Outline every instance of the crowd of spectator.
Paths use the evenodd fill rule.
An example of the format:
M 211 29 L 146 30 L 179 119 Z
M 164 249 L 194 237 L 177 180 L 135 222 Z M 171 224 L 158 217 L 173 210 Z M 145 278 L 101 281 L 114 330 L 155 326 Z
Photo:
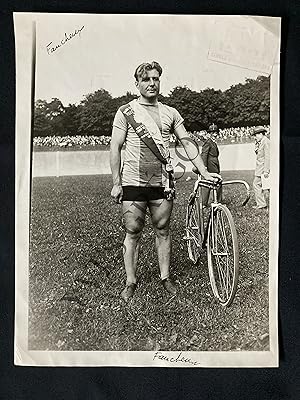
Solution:
M 95 146 L 100 145 L 109 146 L 111 137 L 102 135 L 103 136 L 83 136 L 78 135 L 74 136 L 57 136 L 35 137 L 33 140 L 33 146 L 54 147 L 59 147 L 63 148 L 70 147 L 74 147 Z M 253 138 L 251 138 L 251 132 L 254 127 L 236 127 L 234 128 L 227 128 L 221 129 L 217 132 L 212 134 L 212 138 L 219 144 L 232 143 L 243 143 L 249 141 L 253 141 Z M 204 133 L 205 131 L 191 133 L 189 134 L 197 140 L 197 135 Z M 264 126 L 267 130 L 267 134 L 269 137 L 270 127 L 268 126 Z M 171 143 L 175 143 L 175 138 L 172 134 Z
M 246 126 L 248 127 L 232 128 L 228 128 L 220 129 L 215 139 L 221 143 L 224 141 L 228 140 L 232 142 L 242 142 L 247 141 L 251 139 L 252 141 L 251 133 L 255 127 L 250 127 Z M 263 127 L 267 129 L 267 135 L 269 135 L 270 130 L 269 126 L 266 125 Z
M 243 143 L 253 141 L 253 137 L 251 137 L 251 133 L 256 126 L 247 127 L 235 127 L 220 129 L 216 132 L 212 133 L 211 136 L 218 144 L 237 143 Z M 197 141 L 197 136 L 205 133 L 207 131 L 201 131 L 197 132 L 190 133 L 192 137 L 194 137 Z M 269 136 L 270 130 L 270 125 L 264 125 L 267 131 L 267 136 Z
M 103 145 L 108 146 L 110 142 L 111 138 L 107 136 L 83 136 L 78 135 L 74 136 L 57 136 L 35 137 L 33 140 L 33 146 L 60 147 L 70 147 L 74 146 L 78 147 L 85 146 L 92 146 Z

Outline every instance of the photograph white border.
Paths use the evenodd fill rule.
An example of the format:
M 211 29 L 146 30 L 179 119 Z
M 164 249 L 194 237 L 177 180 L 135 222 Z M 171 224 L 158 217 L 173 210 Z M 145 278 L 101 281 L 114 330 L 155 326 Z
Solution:
M 31 351 L 27 350 L 28 336 L 28 298 L 29 276 L 29 237 L 31 170 L 31 107 L 32 101 L 31 90 L 32 86 L 33 24 L 40 14 L 36 13 L 14 13 L 14 21 L 16 52 L 16 160 L 15 209 L 16 213 L 15 226 L 15 323 L 15 354 L 14 361 L 15 365 L 32 366 L 87 366 L 176 367 L 195 367 L 195 365 L 171 362 L 170 359 L 176 359 L 180 352 L 162 352 L 170 361 L 155 358 L 155 351 Z M 269 264 L 269 317 L 270 351 L 212 352 L 208 351 L 200 352 L 182 352 L 181 356 L 196 362 L 196 367 L 278 367 L 279 362 L 278 347 L 278 255 L 279 233 L 279 98 L 279 52 L 272 69 L 271 80 L 271 130 L 272 134 L 271 147 L 271 191 L 270 217 Z M 280 17 L 277 22 L 280 26 Z

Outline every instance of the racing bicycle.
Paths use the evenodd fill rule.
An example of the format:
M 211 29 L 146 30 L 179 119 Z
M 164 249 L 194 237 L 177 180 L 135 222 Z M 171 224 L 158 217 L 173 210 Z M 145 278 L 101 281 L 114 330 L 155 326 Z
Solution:
M 217 190 L 222 186 L 236 184 L 243 185 L 246 191 L 246 197 L 242 205 L 245 206 L 249 200 L 250 196 L 250 189 L 248 183 L 242 180 L 234 180 L 213 182 L 205 180 L 198 174 L 198 178 L 195 183 L 193 191 L 189 197 L 186 213 L 186 238 L 189 257 L 194 264 L 198 263 L 202 251 L 206 249 L 210 284 L 214 295 L 223 306 L 229 306 L 232 302 L 236 293 L 239 274 L 239 250 L 237 233 L 233 217 L 227 206 L 217 201 Z M 209 206 L 205 208 L 205 214 L 206 218 L 204 218 L 204 208 L 202 202 L 202 192 L 201 188 L 206 188 L 211 190 L 213 194 L 213 200 Z

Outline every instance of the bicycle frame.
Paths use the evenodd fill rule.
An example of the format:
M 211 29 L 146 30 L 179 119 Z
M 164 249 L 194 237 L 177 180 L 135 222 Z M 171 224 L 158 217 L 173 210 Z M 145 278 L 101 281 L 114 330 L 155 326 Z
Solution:
M 216 204 L 218 203 L 217 198 L 217 189 L 221 186 L 223 186 L 231 184 L 241 184 L 245 186 L 247 194 L 245 201 L 242 204 L 243 206 L 246 205 L 250 198 L 250 187 L 248 183 L 242 180 L 236 180 L 222 181 L 215 183 L 210 181 L 204 180 L 203 180 L 200 175 L 194 185 L 194 188 L 193 193 L 197 196 L 198 191 L 199 187 L 205 187 L 209 189 L 213 190 L 213 200 L 212 204 Z
M 217 199 L 217 191 L 219 187 L 232 184 L 241 184 L 245 187 L 247 195 L 246 198 L 242 204 L 242 207 L 246 205 L 250 198 L 250 187 L 248 183 L 242 180 L 235 180 L 223 181 L 216 183 L 202 179 L 202 177 L 198 174 L 198 178 L 194 185 L 193 193 L 194 197 L 199 199 L 200 203 L 200 209 L 203 210 L 202 201 L 202 197 L 199 193 L 199 188 L 204 187 L 212 190 L 213 194 L 213 200 L 210 206 L 209 218 L 205 228 L 204 227 L 203 214 L 202 216 L 202 212 L 200 220 L 202 233 L 204 231 L 204 236 L 202 242 L 202 248 L 205 248 L 208 234 L 209 226 L 211 222 L 214 227 L 213 220 L 215 214 L 214 209 L 220 204 Z M 215 243 L 213 243 L 213 248 L 215 248 Z

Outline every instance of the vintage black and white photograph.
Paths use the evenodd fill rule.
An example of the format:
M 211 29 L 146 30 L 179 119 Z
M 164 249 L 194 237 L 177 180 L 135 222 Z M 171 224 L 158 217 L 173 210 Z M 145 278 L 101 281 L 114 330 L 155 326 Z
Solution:
M 21 365 L 203 367 L 254 367 L 278 365 L 277 312 L 279 165 L 279 78 L 280 18 L 239 16 L 38 14 L 16 13 L 15 19 L 17 74 L 16 179 L 16 310 L 15 363 Z

